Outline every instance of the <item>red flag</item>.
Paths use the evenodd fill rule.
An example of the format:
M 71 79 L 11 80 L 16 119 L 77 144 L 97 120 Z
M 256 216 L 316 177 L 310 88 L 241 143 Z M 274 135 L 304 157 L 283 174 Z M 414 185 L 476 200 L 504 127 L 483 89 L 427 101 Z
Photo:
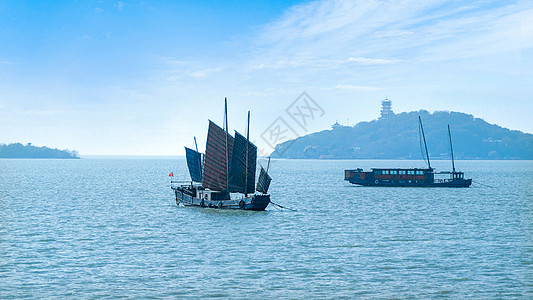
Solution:
M 169 175 L 169 177 L 173 177 L 173 173 L 172 171 Z

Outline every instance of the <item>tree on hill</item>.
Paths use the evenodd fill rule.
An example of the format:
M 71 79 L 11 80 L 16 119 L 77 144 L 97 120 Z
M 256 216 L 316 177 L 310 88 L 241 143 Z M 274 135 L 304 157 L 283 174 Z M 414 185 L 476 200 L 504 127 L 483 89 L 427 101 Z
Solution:
M 421 151 L 421 141 L 419 135 L 418 116 L 422 118 L 430 158 L 450 158 L 450 152 L 447 125 L 449 124 L 451 128 L 455 157 L 459 159 L 533 159 L 533 135 L 514 130 L 503 128 L 467 114 L 457 112 L 439 111 L 432 113 L 422 110 L 417 112 L 401 113 L 386 119 L 375 120 L 368 122 L 361 122 L 353 126 L 336 126 L 332 129 L 311 134 L 277 145 L 272 157 L 295 158 L 376 159 L 420 159 L 424 156 Z

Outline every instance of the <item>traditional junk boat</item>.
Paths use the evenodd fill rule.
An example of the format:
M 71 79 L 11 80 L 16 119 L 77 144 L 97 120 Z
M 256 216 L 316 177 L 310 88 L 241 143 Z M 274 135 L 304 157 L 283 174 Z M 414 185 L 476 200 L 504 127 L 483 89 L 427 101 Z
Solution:
M 257 147 L 249 141 L 250 112 L 248 112 L 248 125 L 246 137 L 235 131 L 235 138 L 228 133 L 227 100 L 225 100 L 224 129 L 209 120 L 209 123 L 205 155 L 201 154 L 198 150 L 195 139 L 196 150 L 185 147 L 187 164 L 191 178 L 190 182 L 171 181 L 171 187 L 175 193 L 177 205 L 207 207 L 226 209 L 236 209 L 262 211 L 270 204 L 270 196 L 267 191 L 272 180 L 268 173 L 270 161 L 266 171 L 261 165 L 257 186 L 255 186 L 255 180 L 257 153 Z
M 450 128 L 448 124 L 448 129 L 452 163 L 452 172 L 435 172 L 431 166 L 424 132 L 421 119 L 419 116 L 419 128 L 423 138 L 428 168 L 411 168 L 407 169 L 401 168 L 373 168 L 368 173 L 359 168 L 354 170 L 345 170 L 345 179 L 353 184 L 367 186 L 411 187 L 468 187 L 472 184 L 472 179 L 464 179 L 464 172 L 456 171 L 454 162 L 452 142 Z

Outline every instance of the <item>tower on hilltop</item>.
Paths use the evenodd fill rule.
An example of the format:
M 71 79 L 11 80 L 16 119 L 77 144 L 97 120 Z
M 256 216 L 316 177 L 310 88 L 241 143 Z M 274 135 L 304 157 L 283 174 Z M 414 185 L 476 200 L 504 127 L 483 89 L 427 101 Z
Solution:
M 380 119 L 385 119 L 390 117 L 394 115 L 394 114 L 391 107 L 391 100 L 390 100 L 387 98 L 385 98 L 385 99 L 381 101 L 382 106 Z

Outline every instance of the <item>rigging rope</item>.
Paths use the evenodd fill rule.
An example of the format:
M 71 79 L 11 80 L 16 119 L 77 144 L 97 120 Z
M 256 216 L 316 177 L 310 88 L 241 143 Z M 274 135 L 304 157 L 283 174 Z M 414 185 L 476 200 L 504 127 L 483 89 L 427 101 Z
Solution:
M 297 210 L 282 206 L 271 201 L 269 202 L 274 205 L 276 207 L 283 208 L 281 209 L 286 209 L 291 211 L 295 211 L 296 212 Z
M 423 145 L 421 129 L 420 123 L 418 127 L 418 132 L 419 144 L 421 156 L 423 159 L 426 165 L 429 167 L 429 165 L 426 158 L 426 155 L 424 154 Z
M 476 181 L 472 181 L 472 183 L 478 184 L 483 186 L 491 188 L 496 188 L 493 186 L 484 184 Z

